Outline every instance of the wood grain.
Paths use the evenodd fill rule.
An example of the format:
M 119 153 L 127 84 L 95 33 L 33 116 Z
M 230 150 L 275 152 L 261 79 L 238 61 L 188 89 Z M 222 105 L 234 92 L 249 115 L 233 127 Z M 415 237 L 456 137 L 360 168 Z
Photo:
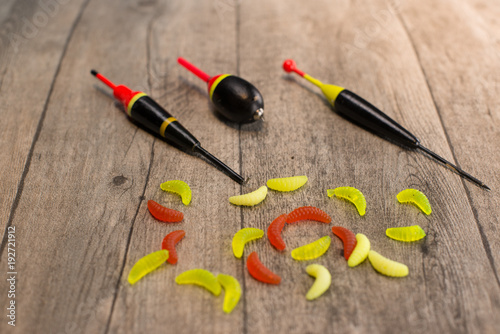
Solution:
M 261 289 L 247 294 L 249 331 L 260 332 L 267 330 L 280 332 L 295 329 L 299 332 L 327 330 L 332 326 L 361 331 L 408 331 L 408 326 L 416 332 L 431 331 L 435 328 L 448 328 L 463 333 L 477 327 L 492 330 L 495 325 L 486 318 L 499 311 L 491 308 L 498 299 L 498 287 L 486 257 L 470 205 L 459 178 L 419 154 L 404 151 L 364 132 L 335 115 L 322 116 L 330 111 L 321 99 L 291 80 L 287 83 L 279 67 L 283 59 L 293 56 L 302 69 L 326 81 L 345 86 L 372 101 L 426 142 L 435 143 L 433 149 L 446 156 L 452 156 L 438 115 L 417 58 L 405 31 L 391 7 L 381 1 L 361 10 L 360 6 L 341 7 L 318 3 L 300 12 L 292 6 L 259 3 L 251 5 L 261 11 L 241 10 L 252 15 L 241 22 L 243 40 L 256 36 L 248 45 L 253 47 L 264 34 L 280 42 L 279 47 L 260 50 L 266 62 L 257 66 L 254 57 L 242 57 L 241 64 L 251 66 L 247 73 L 253 81 L 260 78 L 264 96 L 280 96 L 275 105 L 267 106 L 269 123 L 273 124 L 274 131 L 261 136 L 242 136 L 243 150 L 258 152 L 244 160 L 243 169 L 250 170 L 264 164 L 262 179 L 278 176 L 282 173 L 309 175 L 311 190 L 303 189 L 303 200 L 293 196 L 293 205 L 310 204 L 329 208 L 335 222 L 366 234 L 372 241 L 373 248 L 410 266 L 413 280 L 397 281 L 373 275 L 373 269 L 366 263 L 355 271 L 346 269 L 342 259 L 321 259 L 333 273 L 333 286 L 337 287 L 329 298 L 312 305 L 302 298 L 307 288 L 297 292 L 297 286 L 307 287 L 311 279 L 303 274 L 305 265 L 292 262 L 286 254 L 279 263 L 286 277 L 296 278 L 290 282 L 283 280 L 278 298 L 266 298 L 268 291 Z M 324 196 L 326 189 L 344 185 L 355 186 L 363 191 L 370 202 L 366 217 L 358 218 L 348 203 L 333 203 Z M 395 195 L 406 187 L 414 187 L 432 195 L 433 206 L 441 208 L 428 218 L 396 203 Z M 382 228 L 419 223 L 429 234 L 421 244 L 405 245 L 387 241 Z M 315 226 L 300 234 L 298 226 L 289 249 L 321 237 Z M 293 208 L 277 199 L 266 221 Z M 266 318 L 261 310 L 276 310 L 276 299 L 288 310 Z M 488 303 L 478 302 L 474 307 L 472 295 L 494 296 Z M 304 22 L 303 31 L 294 31 L 287 22 Z M 250 222 L 258 220 L 251 212 L 244 218 Z M 478 271 L 488 272 L 489 278 L 475 276 Z M 265 17 L 269 20 L 266 26 L 259 22 L 258 17 Z M 363 35 L 378 26 L 381 32 Z M 364 44 L 358 41 L 359 30 L 365 39 Z M 470 254 L 464 254 L 460 251 L 466 244 Z M 470 288 L 464 289 L 463 284 L 476 281 Z M 281 160 L 267 158 L 273 156 L 289 157 Z M 240 54 L 251 55 L 250 49 L 245 49 Z M 319 19 L 311 13 L 321 12 Z M 270 247 L 268 257 L 275 254 Z M 344 51 L 354 47 L 350 54 Z M 460 313 L 460 322 L 454 318 Z
M 47 104 L 53 89 L 53 84 L 70 38 L 72 34 L 72 27 L 77 19 L 83 1 L 76 1 L 70 6 L 60 6 L 48 13 L 29 1 L 5 1 L 0 8 L 0 102 L 3 107 L 2 118 L 0 125 L 0 167 L 2 171 L 0 175 L 0 184 L 2 191 L 0 203 L 0 234 L 3 241 L 5 227 L 12 222 L 23 190 L 25 177 L 33 158 L 33 146 L 37 139 L 46 114 Z
M 487 193 L 467 183 L 464 184 L 473 211 L 475 224 L 481 236 L 485 251 L 490 261 L 498 284 L 500 284 L 498 274 L 500 247 L 497 236 L 499 221 L 497 215 L 491 215 L 500 205 L 498 194 L 500 161 L 491 158 L 500 155 L 500 148 L 497 144 L 500 140 L 500 133 L 498 129 L 500 122 L 500 114 L 498 110 L 500 86 L 499 82 L 500 70 L 496 64 L 500 58 L 499 47 L 491 44 L 491 36 L 494 25 L 485 25 L 479 20 L 478 13 L 470 10 L 470 4 L 456 4 L 452 2 L 446 16 L 439 15 L 439 10 L 426 18 L 433 24 L 422 24 L 417 7 L 408 7 L 408 14 L 403 16 L 403 21 L 407 27 L 432 95 L 455 158 L 462 167 L 485 181 L 492 189 L 492 193 Z M 428 37 L 434 33 L 425 27 L 435 26 L 434 31 L 446 31 L 454 28 L 459 30 L 453 35 L 441 34 L 439 40 Z M 456 28 L 454 22 L 467 22 Z M 458 41 L 456 33 L 461 37 Z M 463 49 L 467 50 L 466 56 Z
M 235 276 L 243 285 L 242 278 L 243 264 L 233 257 L 230 246 L 232 236 L 241 226 L 240 208 L 228 204 L 227 198 L 240 192 L 240 186 L 201 160 L 181 153 L 161 142 L 156 141 L 149 180 L 145 197 L 185 213 L 185 220 L 179 224 L 160 224 L 150 216 L 144 202 L 139 211 L 139 215 L 133 231 L 128 255 L 110 324 L 110 332 L 114 333 L 147 331 L 152 333 L 166 331 L 191 333 L 202 331 L 218 333 L 234 331 L 243 332 L 244 307 L 242 303 L 228 316 L 222 312 L 223 296 L 216 298 L 207 291 L 197 286 L 180 286 L 175 283 L 175 277 L 186 270 L 197 268 L 205 269 L 215 274 L 222 273 Z M 218 21 L 216 8 L 210 3 L 200 3 L 193 1 L 172 1 L 151 21 L 148 41 L 151 77 L 159 79 L 152 82 L 151 90 L 154 97 L 169 109 L 182 124 L 197 137 L 205 148 L 239 172 L 239 153 L 238 130 L 224 125 L 210 110 L 206 84 L 178 64 L 176 59 L 181 56 L 212 75 L 236 71 L 236 55 L 235 15 L 229 15 Z M 161 241 L 167 233 L 182 228 L 187 234 L 178 246 L 179 262 L 174 266 L 169 265 L 152 274 L 150 282 L 140 281 L 132 290 L 126 281 L 129 269 L 140 257 L 161 247 Z M 192 203 L 186 207 L 182 205 L 178 197 L 164 192 L 158 188 L 161 182 L 180 178 L 191 186 L 193 193 Z M 148 298 L 155 294 L 159 299 Z M 209 41 L 205 36 L 212 36 Z
M 0 230 L 13 225 L 17 234 L 17 330 L 0 321 L 0 332 L 81 333 L 226 333 L 398 332 L 413 333 L 496 333 L 500 306 L 498 214 L 499 162 L 499 77 L 498 4 L 476 0 L 364 2 L 332 1 L 167 1 L 145 0 L 75 1 L 64 3 L 35 37 L 15 46 L 6 37 L 13 31 L 21 31 L 26 18 L 33 18 L 41 8 L 34 2 L 8 0 L 0 8 L 0 78 L 0 100 L 5 108 L 0 126 L 2 195 Z M 356 127 L 332 111 L 317 88 L 280 68 L 286 58 L 294 58 L 301 69 L 327 83 L 338 84 L 366 98 L 420 138 L 423 144 L 486 182 L 493 190 L 484 192 L 418 152 L 409 152 Z M 197 157 L 178 150 L 131 124 L 112 100 L 108 90 L 87 72 L 94 67 L 114 81 L 150 94 L 198 138 L 205 148 L 237 171 L 252 178 L 242 187 Z M 239 126 L 219 119 L 209 101 L 205 84 L 175 62 L 180 55 L 210 74 L 232 73 L 251 81 L 265 97 L 265 123 Z M 302 222 L 284 227 L 285 252 L 277 252 L 265 238 L 247 244 L 243 259 L 233 257 L 230 239 L 243 226 L 266 229 L 275 217 L 304 205 L 318 206 L 332 216 L 333 224 Z M 355 268 L 347 268 L 340 241 L 330 231 L 335 224 L 369 236 L 373 250 L 409 266 L 410 275 L 403 279 L 386 278 L 373 270 L 368 261 Z M 193 267 L 235 276 L 243 286 L 241 301 L 230 315 L 222 313 L 223 294 L 216 298 L 200 287 L 175 284 L 175 276 Z M 186 230 L 186 236 L 178 245 L 179 264 L 164 265 L 131 287 L 127 282 L 128 271 L 139 258 L 158 249 L 165 234 L 178 229 Z M 253 208 L 241 208 L 227 203 L 230 196 L 254 191 L 270 178 L 307 174 L 309 183 L 293 193 L 270 192 L 264 202 Z M 309 263 L 321 263 L 332 272 L 332 287 L 313 303 L 304 297 L 314 280 L 304 270 Z M 332 245 L 323 258 L 299 263 L 290 257 L 291 250 L 326 235 L 332 236 Z M 279 286 L 268 286 L 253 279 L 246 270 L 246 257 L 255 250 L 264 264 L 283 278 Z M 366 216 L 360 217 L 351 203 L 326 196 L 326 189 L 351 185 L 363 191 L 368 203 Z M 427 217 L 413 206 L 397 203 L 396 194 L 409 186 L 423 191 L 431 201 L 433 213 Z M 424 240 L 408 244 L 386 238 L 385 228 L 419 224 L 428 233 Z M 149 198 L 186 214 L 183 223 L 161 224 L 149 214 L 146 204 Z M 159 183 L 175 179 L 185 180 L 193 190 L 192 204 L 184 206 L 176 195 L 160 191 Z M 0 280 L 0 305 L 8 305 L 6 280 Z M 0 268 L 7 268 L 7 252 L 1 247 Z
M 138 12 L 131 6 L 126 12 L 130 15 L 118 17 L 112 22 L 104 19 L 123 6 L 118 0 L 104 7 L 95 2 L 74 9 L 81 11 L 81 18 L 76 26 L 55 82 L 39 137 L 33 150 L 33 157 L 16 215 L 13 220 L 19 242 L 16 248 L 18 273 L 24 273 L 18 277 L 16 301 L 19 321 L 15 329 L 21 332 L 103 332 L 110 314 L 117 283 L 124 263 L 129 237 L 144 190 L 151 161 L 153 138 L 143 132 L 136 132 L 108 97 L 98 92 L 93 86 L 97 81 L 88 73 L 91 67 L 106 67 L 111 78 L 120 79 L 118 68 L 113 68 L 114 60 L 133 49 L 131 45 L 123 43 L 118 45 L 95 43 L 104 35 L 111 41 L 113 34 L 113 25 L 120 26 L 128 41 L 138 43 L 144 41 L 147 29 L 140 29 L 140 24 L 147 28 L 147 14 Z M 143 78 L 146 61 L 135 58 L 120 62 L 128 68 L 127 75 L 130 85 Z M 2 306 L 7 302 L 7 294 L 1 294 Z M 2 268 L 6 268 L 6 257 L 2 256 Z M 8 326 L 5 322 L 1 322 L 3 332 Z M 134 28 L 127 24 L 135 20 Z

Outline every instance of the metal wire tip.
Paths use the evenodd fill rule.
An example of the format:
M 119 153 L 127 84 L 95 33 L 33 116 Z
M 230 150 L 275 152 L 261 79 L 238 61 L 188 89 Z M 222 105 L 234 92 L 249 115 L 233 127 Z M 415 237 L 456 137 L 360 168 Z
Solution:
M 463 170 L 457 166 L 448 161 L 432 151 L 421 145 L 418 145 L 418 148 L 425 152 L 427 154 L 447 167 L 462 177 L 467 180 L 488 191 L 491 191 L 491 188 L 490 188 L 481 181 Z
M 242 185 L 244 185 L 247 181 L 240 175 L 234 171 L 233 170 L 218 159 L 199 145 L 198 145 L 194 147 L 194 150 L 199 153 L 216 167 L 233 180 Z

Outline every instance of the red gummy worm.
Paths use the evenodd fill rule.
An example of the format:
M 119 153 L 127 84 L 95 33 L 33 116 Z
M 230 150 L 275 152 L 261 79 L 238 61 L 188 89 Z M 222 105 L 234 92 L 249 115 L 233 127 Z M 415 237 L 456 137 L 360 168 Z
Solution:
M 354 233 L 348 229 L 345 228 L 340 226 L 336 226 L 332 227 L 332 229 L 333 234 L 334 234 L 342 240 L 344 248 L 344 256 L 346 260 L 348 260 L 357 243 L 356 238 Z
M 331 223 L 331 217 L 326 213 L 320 209 L 312 206 L 303 206 L 305 207 L 300 207 L 294 210 L 288 215 L 287 219 L 287 223 L 294 223 L 298 221 L 305 220 L 312 220 L 325 223 Z
M 148 209 L 153 216 L 155 218 L 163 222 L 179 222 L 183 220 L 183 213 L 163 206 L 152 200 L 148 200 Z
M 165 236 L 162 242 L 162 248 L 163 250 L 167 250 L 169 253 L 169 258 L 166 260 L 171 264 L 176 264 L 178 260 L 177 252 L 176 251 L 175 247 L 178 242 L 185 236 L 185 231 L 181 230 L 177 230 L 172 232 Z
M 267 231 L 267 235 L 270 242 L 276 249 L 280 250 L 284 250 L 286 247 L 286 245 L 281 236 L 281 233 L 285 225 L 287 217 L 287 214 L 282 214 L 273 221 L 269 226 Z
M 281 281 L 281 277 L 271 271 L 261 263 L 256 252 L 252 252 L 247 259 L 247 268 L 251 276 L 252 276 L 259 281 L 270 284 L 279 284 Z

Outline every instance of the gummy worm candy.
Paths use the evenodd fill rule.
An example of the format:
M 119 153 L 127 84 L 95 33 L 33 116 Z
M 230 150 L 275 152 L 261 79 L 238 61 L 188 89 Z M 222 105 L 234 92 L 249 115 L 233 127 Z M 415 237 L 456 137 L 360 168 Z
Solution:
M 221 286 L 218 281 L 216 277 L 210 272 L 206 270 L 202 269 L 193 269 L 184 272 L 178 275 L 175 280 L 177 284 L 192 284 L 197 285 L 203 287 L 209 291 L 216 296 L 219 296 L 221 292 Z
M 183 220 L 183 213 L 163 206 L 152 200 L 148 200 L 147 206 L 149 211 L 153 217 L 163 222 L 179 222 Z
M 303 186 L 308 180 L 307 176 L 293 176 L 295 177 L 276 178 L 267 180 L 267 187 L 271 189 L 283 192 L 288 192 L 293 191 Z
M 255 278 L 255 279 L 264 283 L 273 284 L 279 284 L 281 281 L 281 277 L 274 273 L 266 267 L 261 263 L 256 252 L 252 252 L 247 259 L 247 268 L 251 276 Z
M 169 252 L 166 250 L 161 250 L 149 254 L 143 257 L 136 262 L 132 268 L 129 274 L 128 278 L 128 282 L 132 285 L 134 284 L 143 277 L 157 268 L 167 260 L 169 256 Z
M 176 253 L 175 245 L 182 239 L 183 239 L 185 235 L 185 231 L 181 230 L 177 230 L 172 232 L 165 236 L 162 242 L 162 249 L 169 251 L 169 257 L 167 261 L 171 264 L 176 264 L 178 260 L 177 251 Z
M 356 206 L 358 213 L 362 216 L 364 216 L 366 211 L 366 201 L 364 196 L 361 191 L 353 187 L 340 187 L 333 189 L 327 189 L 327 194 L 330 198 L 334 195 L 339 198 L 345 199 L 351 202 Z
M 237 279 L 232 276 L 223 274 L 218 274 L 217 279 L 221 286 L 224 288 L 225 292 L 223 307 L 223 311 L 228 314 L 231 313 L 238 303 L 241 295 L 241 287 Z
M 403 264 L 386 258 L 375 251 L 371 250 L 368 256 L 370 262 L 375 270 L 384 275 L 392 277 L 404 277 L 409 274 L 409 270 L 407 266 Z
M 331 217 L 320 209 L 312 206 L 303 206 L 305 207 L 300 207 L 294 210 L 288 215 L 287 219 L 287 223 L 294 223 L 301 220 L 312 220 L 325 223 L 331 223 Z
M 425 237 L 426 235 L 425 231 L 418 225 L 414 225 L 414 226 L 394 228 L 390 228 L 386 229 L 386 235 L 391 238 L 395 240 L 407 242 L 416 241 L 421 239 Z
M 364 261 L 367 257 L 370 250 L 370 243 L 369 239 L 363 234 L 359 233 L 356 236 L 357 243 L 352 253 L 348 260 L 348 266 L 350 267 L 354 267 L 358 265 Z
M 254 228 L 243 228 L 236 233 L 233 238 L 232 243 L 233 252 L 236 258 L 241 258 L 243 254 L 245 244 L 253 240 L 258 239 L 263 237 L 264 231 L 260 229 Z
M 281 233 L 284 227 L 286 222 L 287 216 L 286 214 L 282 214 L 273 221 L 269 226 L 267 231 L 267 235 L 270 242 L 276 249 L 280 250 L 284 250 L 286 247 L 286 245 L 281 236 Z
M 329 236 L 325 236 L 311 243 L 297 248 L 291 251 L 291 255 L 293 259 L 298 260 L 308 260 L 315 259 L 323 255 L 328 249 L 331 243 L 331 239 Z
M 306 295 L 306 300 L 313 300 L 321 296 L 325 292 L 327 291 L 331 284 L 331 275 L 327 268 L 321 265 L 317 264 L 312 264 L 306 267 L 306 272 L 310 275 L 316 278 L 315 281 L 309 290 Z
M 253 206 L 258 204 L 264 200 L 266 198 L 268 190 L 266 186 L 263 186 L 252 192 L 245 194 L 241 195 L 233 196 L 229 198 L 229 202 L 232 204 L 242 206 Z
M 406 189 L 397 194 L 397 198 L 400 203 L 410 203 L 414 204 L 422 210 L 426 215 L 430 215 L 432 211 L 431 206 L 427 197 L 421 192 L 415 189 Z
M 344 256 L 346 260 L 348 260 L 357 243 L 355 235 L 353 232 L 343 227 L 339 226 L 335 226 L 331 228 L 333 233 L 334 234 L 342 240 L 344 248 Z
M 161 184 L 160 186 L 163 191 L 175 193 L 181 196 L 182 203 L 187 206 L 190 202 L 192 197 L 192 193 L 190 188 L 188 184 L 183 181 L 179 180 L 170 180 L 172 181 L 167 181 Z

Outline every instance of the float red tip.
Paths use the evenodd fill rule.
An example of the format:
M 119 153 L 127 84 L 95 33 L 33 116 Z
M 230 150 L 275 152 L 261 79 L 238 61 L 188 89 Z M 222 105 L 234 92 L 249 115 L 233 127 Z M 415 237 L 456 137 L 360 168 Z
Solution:
M 123 85 L 116 85 L 104 76 L 96 71 L 97 70 L 91 70 L 91 74 L 93 75 L 101 81 L 108 86 L 113 89 L 113 95 L 127 108 L 128 105 L 130 101 L 136 94 L 141 93 L 139 92 L 135 92 L 133 91 L 129 88 Z
M 115 87 L 117 86 L 108 79 L 101 74 L 99 73 L 95 70 L 91 70 L 91 74 L 93 75 L 105 84 L 111 88 L 113 89 L 117 88 Z
M 300 76 L 304 76 L 305 74 L 305 73 L 297 69 L 295 61 L 291 59 L 286 59 L 283 64 L 283 68 L 286 72 L 291 73 L 289 72 L 294 72 L 300 75 Z
M 178 58 L 178 63 L 180 64 L 197 76 L 204 81 L 208 83 L 211 78 L 209 75 L 202 71 L 198 68 L 193 65 L 183 58 L 181 57 Z

